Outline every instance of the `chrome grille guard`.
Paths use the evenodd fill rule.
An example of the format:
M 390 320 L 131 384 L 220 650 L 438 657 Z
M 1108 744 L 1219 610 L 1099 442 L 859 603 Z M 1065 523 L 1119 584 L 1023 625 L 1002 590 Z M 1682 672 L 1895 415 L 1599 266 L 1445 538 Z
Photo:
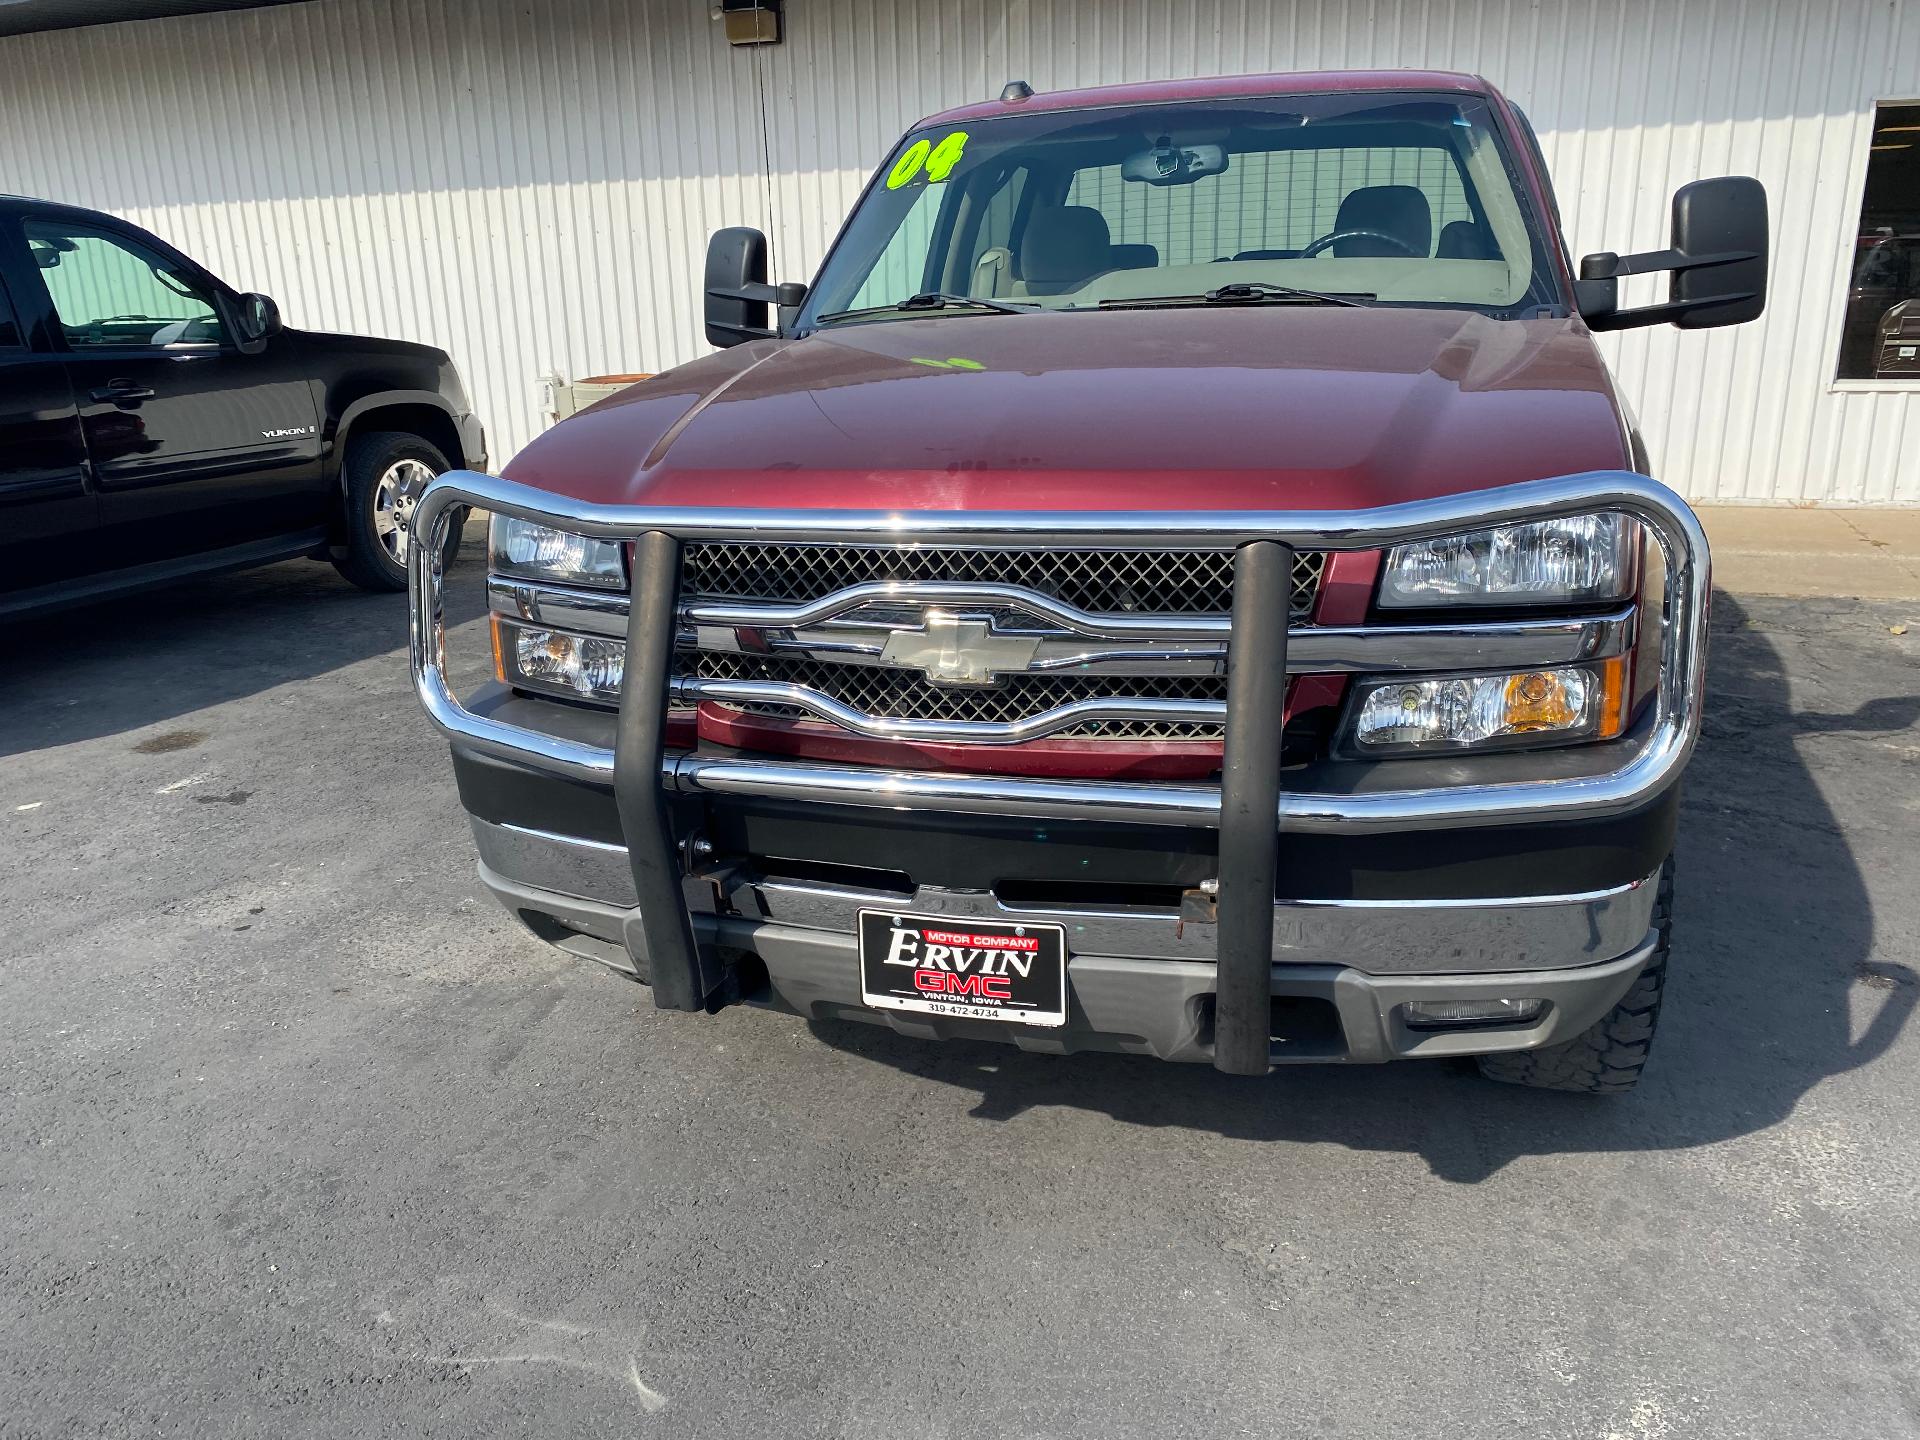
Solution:
M 417 505 L 409 554 L 411 667 L 416 691 L 433 722 L 451 739 L 475 751 L 614 789 L 634 871 L 657 1005 L 698 1010 L 711 1000 L 714 962 L 696 947 L 679 887 L 679 865 L 663 796 L 667 792 L 745 795 L 847 805 L 1197 826 L 1221 830 L 1215 1065 L 1240 1074 L 1264 1071 L 1277 833 L 1407 830 L 1606 817 L 1638 809 L 1678 777 L 1698 736 L 1706 664 L 1710 563 L 1706 538 L 1690 507 L 1666 486 L 1631 472 L 1593 472 L 1363 510 L 1307 512 L 873 512 L 591 505 L 476 472 L 453 471 L 431 482 Z M 823 764 L 769 756 L 666 754 L 663 743 L 680 615 L 678 573 L 683 544 L 724 542 L 991 545 L 1009 548 L 1226 546 L 1235 548 L 1224 762 L 1221 785 L 1048 780 Z M 1369 550 L 1494 525 L 1550 519 L 1611 510 L 1640 520 L 1665 557 L 1664 632 L 1653 718 L 1634 738 L 1603 748 L 1619 765 L 1534 777 L 1345 791 L 1280 789 L 1279 739 L 1288 655 L 1293 550 Z M 446 679 L 442 560 L 449 509 L 462 504 L 635 546 L 624 687 L 612 750 L 473 714 L 453 696 Z M 1390 626 L 1410 647 L 1430 627 L 1454 656 L 1484 638 L 1488 653 L 1515 654 L 1517 622 L 1494 620 L 1482 625 Z M 1314 639 L 1317 669 L 1401 668 L 1360 630 L 1350 658 L 1334 653 L 1338 636 Z M 1560 622 L 1553 644 L 1566 644 L 1568 622 Z

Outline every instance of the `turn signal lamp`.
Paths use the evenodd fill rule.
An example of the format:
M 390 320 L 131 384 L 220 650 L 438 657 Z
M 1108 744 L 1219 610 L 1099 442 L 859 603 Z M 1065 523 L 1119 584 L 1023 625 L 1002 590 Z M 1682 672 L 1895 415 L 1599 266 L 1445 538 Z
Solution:
M 1624 729 L 1628 670 L 1625 656 L 1593 664 L 1487 675 L 1362 682 L 1357 691 L 1351 739 L 1358 751 L 1383 754 L 1505 748 L 1615 738 Z

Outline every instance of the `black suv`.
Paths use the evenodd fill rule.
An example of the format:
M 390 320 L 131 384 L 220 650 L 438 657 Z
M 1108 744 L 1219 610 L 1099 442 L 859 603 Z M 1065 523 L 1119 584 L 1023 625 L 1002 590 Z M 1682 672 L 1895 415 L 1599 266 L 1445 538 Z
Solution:
M 484 437 L 446 353 L 417 343 L 286 330 L 270 298 L 235 291 L 151 234 L 101 212 L 0 195 L 0 614 L 15 614 L 186 577 L 306 556 L 330 559 L 350 581 L 373 590 L 403 590 L 411 510 L 427 480 L 448 468 L 485 468 Z

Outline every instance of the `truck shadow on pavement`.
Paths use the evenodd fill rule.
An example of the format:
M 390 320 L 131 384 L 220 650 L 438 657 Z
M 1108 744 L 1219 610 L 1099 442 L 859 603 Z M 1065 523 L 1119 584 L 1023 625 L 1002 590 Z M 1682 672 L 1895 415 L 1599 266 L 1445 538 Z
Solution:
M 1222 1076 L 1207 1068 L 1111 1055 L 1041 1056 L 985 1042 L 931 1044 L 854 1022 L 815 1022 L 811 1029 L 826 1045 L 979 1095 L 975 1118 L 1005 1121 L 1033 1108 L 1066 1107 L 1096 1112 L 1126 1125 L 1183 1127 L 1232 1139 L 1341 1145 L 1354 1150 L 1416 1153 L 1445 1181 L 1478 1183 L 1522 1155 L 1684 1149 L 1747 1135 L 1781 1123 L 1815 1084 L 1879 1058 L 1899 1034 L 1920 996 L 1920 978 L 1906 964 L 1875 958 L 1873 909 L 1852 846 L 1795 745 L 1802 736 L 1898 733 L 1920 719 L 1920 696 L 1872 698 L 1847 714 L 1802 714 L 1790 710 L 1782 657 L 1737 601 L 1716 594 L 1706 730 L 1686 781 L 1679 828 L 1674 965 L 1654 1058 L 1640 1087 L 1627 1097 L 1593 1097 L 1527 1090 L 1481 1081 L 1470 1062 L 1408 1062 L 1378 1067 L 1288 1066 L 1264 1081 Z
M 34 618 L 0 620 L 0 757 L 149 728 L 239 698 L 335 670 L 407 647 L 407 598 L 401 594 L 373 595 L 357 589 L 323 563 L 297 560 L 265 568 L 209 578 Z M 470 526 L 449 580 L 447 605 L 450 628 L 484 613 L 484 526 Z M 69 649 L 48 637 L 79 637 Z M 147 741 L 167 749 L 168 735 Z

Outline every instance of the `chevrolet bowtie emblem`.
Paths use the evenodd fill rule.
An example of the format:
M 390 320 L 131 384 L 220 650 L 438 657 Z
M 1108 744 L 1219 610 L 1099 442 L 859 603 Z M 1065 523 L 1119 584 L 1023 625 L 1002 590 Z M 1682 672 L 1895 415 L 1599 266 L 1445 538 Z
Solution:
M 935 611 L 927 613 L 922 628 L 891 631 L 881 653 L 884 661 L 890 665 L 920 669 L 935 683 L 958 685 L 988 685 L 1001 673 L 1026 671 L 1038 650 L 1039 637 L 997 633 L 990 618 L 953 615 Z

